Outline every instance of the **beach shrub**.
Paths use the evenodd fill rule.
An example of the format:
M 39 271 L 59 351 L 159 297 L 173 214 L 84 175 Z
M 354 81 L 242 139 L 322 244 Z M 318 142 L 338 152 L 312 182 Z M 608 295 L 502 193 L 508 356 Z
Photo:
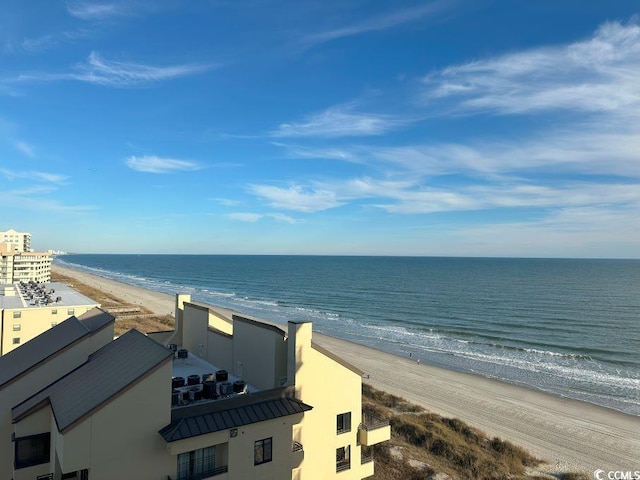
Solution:
M 387 393 L 378 391 L 369 385 L 363 383 L 363 411 L 389 419 L 392 432 L 391 440 L 374 447 L 374 454 L 376 463 L 374 479 L 382 480 L 402 478 L 428 478 L 425 469 L 420 470 L 414 465 L 426 465 L 429 471 L 445 473 L 452 479 L 502 480 L 529 479 L 536 478 L 526 476 L 526 467 L 541 463 L 523 449 L 511 443 L 495 437 L 491 438 L 459 419 L 446 418 L 427 411 L 421 407 L 411 408 L 411 404 L 405 400 Z M 399 463 L 405 463 L 405 468 L 400 475 Z

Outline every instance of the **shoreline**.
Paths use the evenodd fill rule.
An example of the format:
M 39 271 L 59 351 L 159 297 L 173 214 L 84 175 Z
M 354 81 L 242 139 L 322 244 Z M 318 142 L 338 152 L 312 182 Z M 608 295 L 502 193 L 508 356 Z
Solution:
M 314 341 L 361 369 L 369 376 L 363 379 L 374 387 L 404 398 L 433 412 L 448 417 L 456 417 L 492 436 L 497 436 L 523 447 L 547 463 L 541 470 L 551 472 L 581 471 L 590 474 L 597 469 L 608 471 L 635 471 L 640 469 L 640 418 L 611 409 L 545 392 L 529 387 L 511 384 L 477 374 L 460 372 L 426 364 L 418 364 L 413 360 L 313 331 Z M 158 314 L 173 314 L 175 300 L 172 295 L 135 286 L 68 267 L 54 264 L 52 270 L 114 295 L 131 303 L 141 305 Z M 230 310 L 211 305 L 224 313 Z

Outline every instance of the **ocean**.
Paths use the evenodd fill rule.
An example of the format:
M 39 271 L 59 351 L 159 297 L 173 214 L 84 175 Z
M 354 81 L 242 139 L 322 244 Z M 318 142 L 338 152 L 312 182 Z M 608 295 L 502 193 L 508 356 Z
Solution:
M 195 255 L 141 255 L 73 254 L 55 257 L 55 263 L 168 294 L 190 293 L 194 299 L 278 322 L 312 320 L 315 331 L 449 369 L 473 373 L 608 407 L 634 415 L 640 415 L 640 260 L 526 259 L 406 257 Z

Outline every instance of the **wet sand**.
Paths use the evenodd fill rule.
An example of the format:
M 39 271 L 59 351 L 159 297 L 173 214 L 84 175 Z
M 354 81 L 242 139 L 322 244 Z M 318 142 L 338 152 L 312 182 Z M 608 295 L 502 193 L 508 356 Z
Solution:
M 590 474 L 599 469 L 609 471 L 640 471 L 640 418 L 605 408 L 482 377 L 417 363 L 412 360 L 314 332 L 314 341 L 338 355 L 365 372 L 365 380 L 374 387 L 402 397 L 435 413 L 460 419 L 492 436 L 497 436 L 523 447 L 548 464 L 542 470 L 549 472 L 581 471 Z M 53 270 L 116 296 L 131 303 L 139 304 L 158 314 L 174 313 L 174 296 L 133 286 L 87 273 L 53 265 Z M 226 314 L 230 311 L 216 307 Z

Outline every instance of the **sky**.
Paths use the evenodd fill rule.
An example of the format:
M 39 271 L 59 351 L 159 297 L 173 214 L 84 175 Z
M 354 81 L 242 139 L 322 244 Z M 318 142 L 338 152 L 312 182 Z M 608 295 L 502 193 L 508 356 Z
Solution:
M 205 0 L 182 2 L 176 0 L 102 1 L 0 0 L 0 230 L 30 231 L 34 248 L 86 253 L 303 254 L 627 258 L 640 258 L 640 2 L 627 0 L 503 0 L 372 1 L 364 0 Z

